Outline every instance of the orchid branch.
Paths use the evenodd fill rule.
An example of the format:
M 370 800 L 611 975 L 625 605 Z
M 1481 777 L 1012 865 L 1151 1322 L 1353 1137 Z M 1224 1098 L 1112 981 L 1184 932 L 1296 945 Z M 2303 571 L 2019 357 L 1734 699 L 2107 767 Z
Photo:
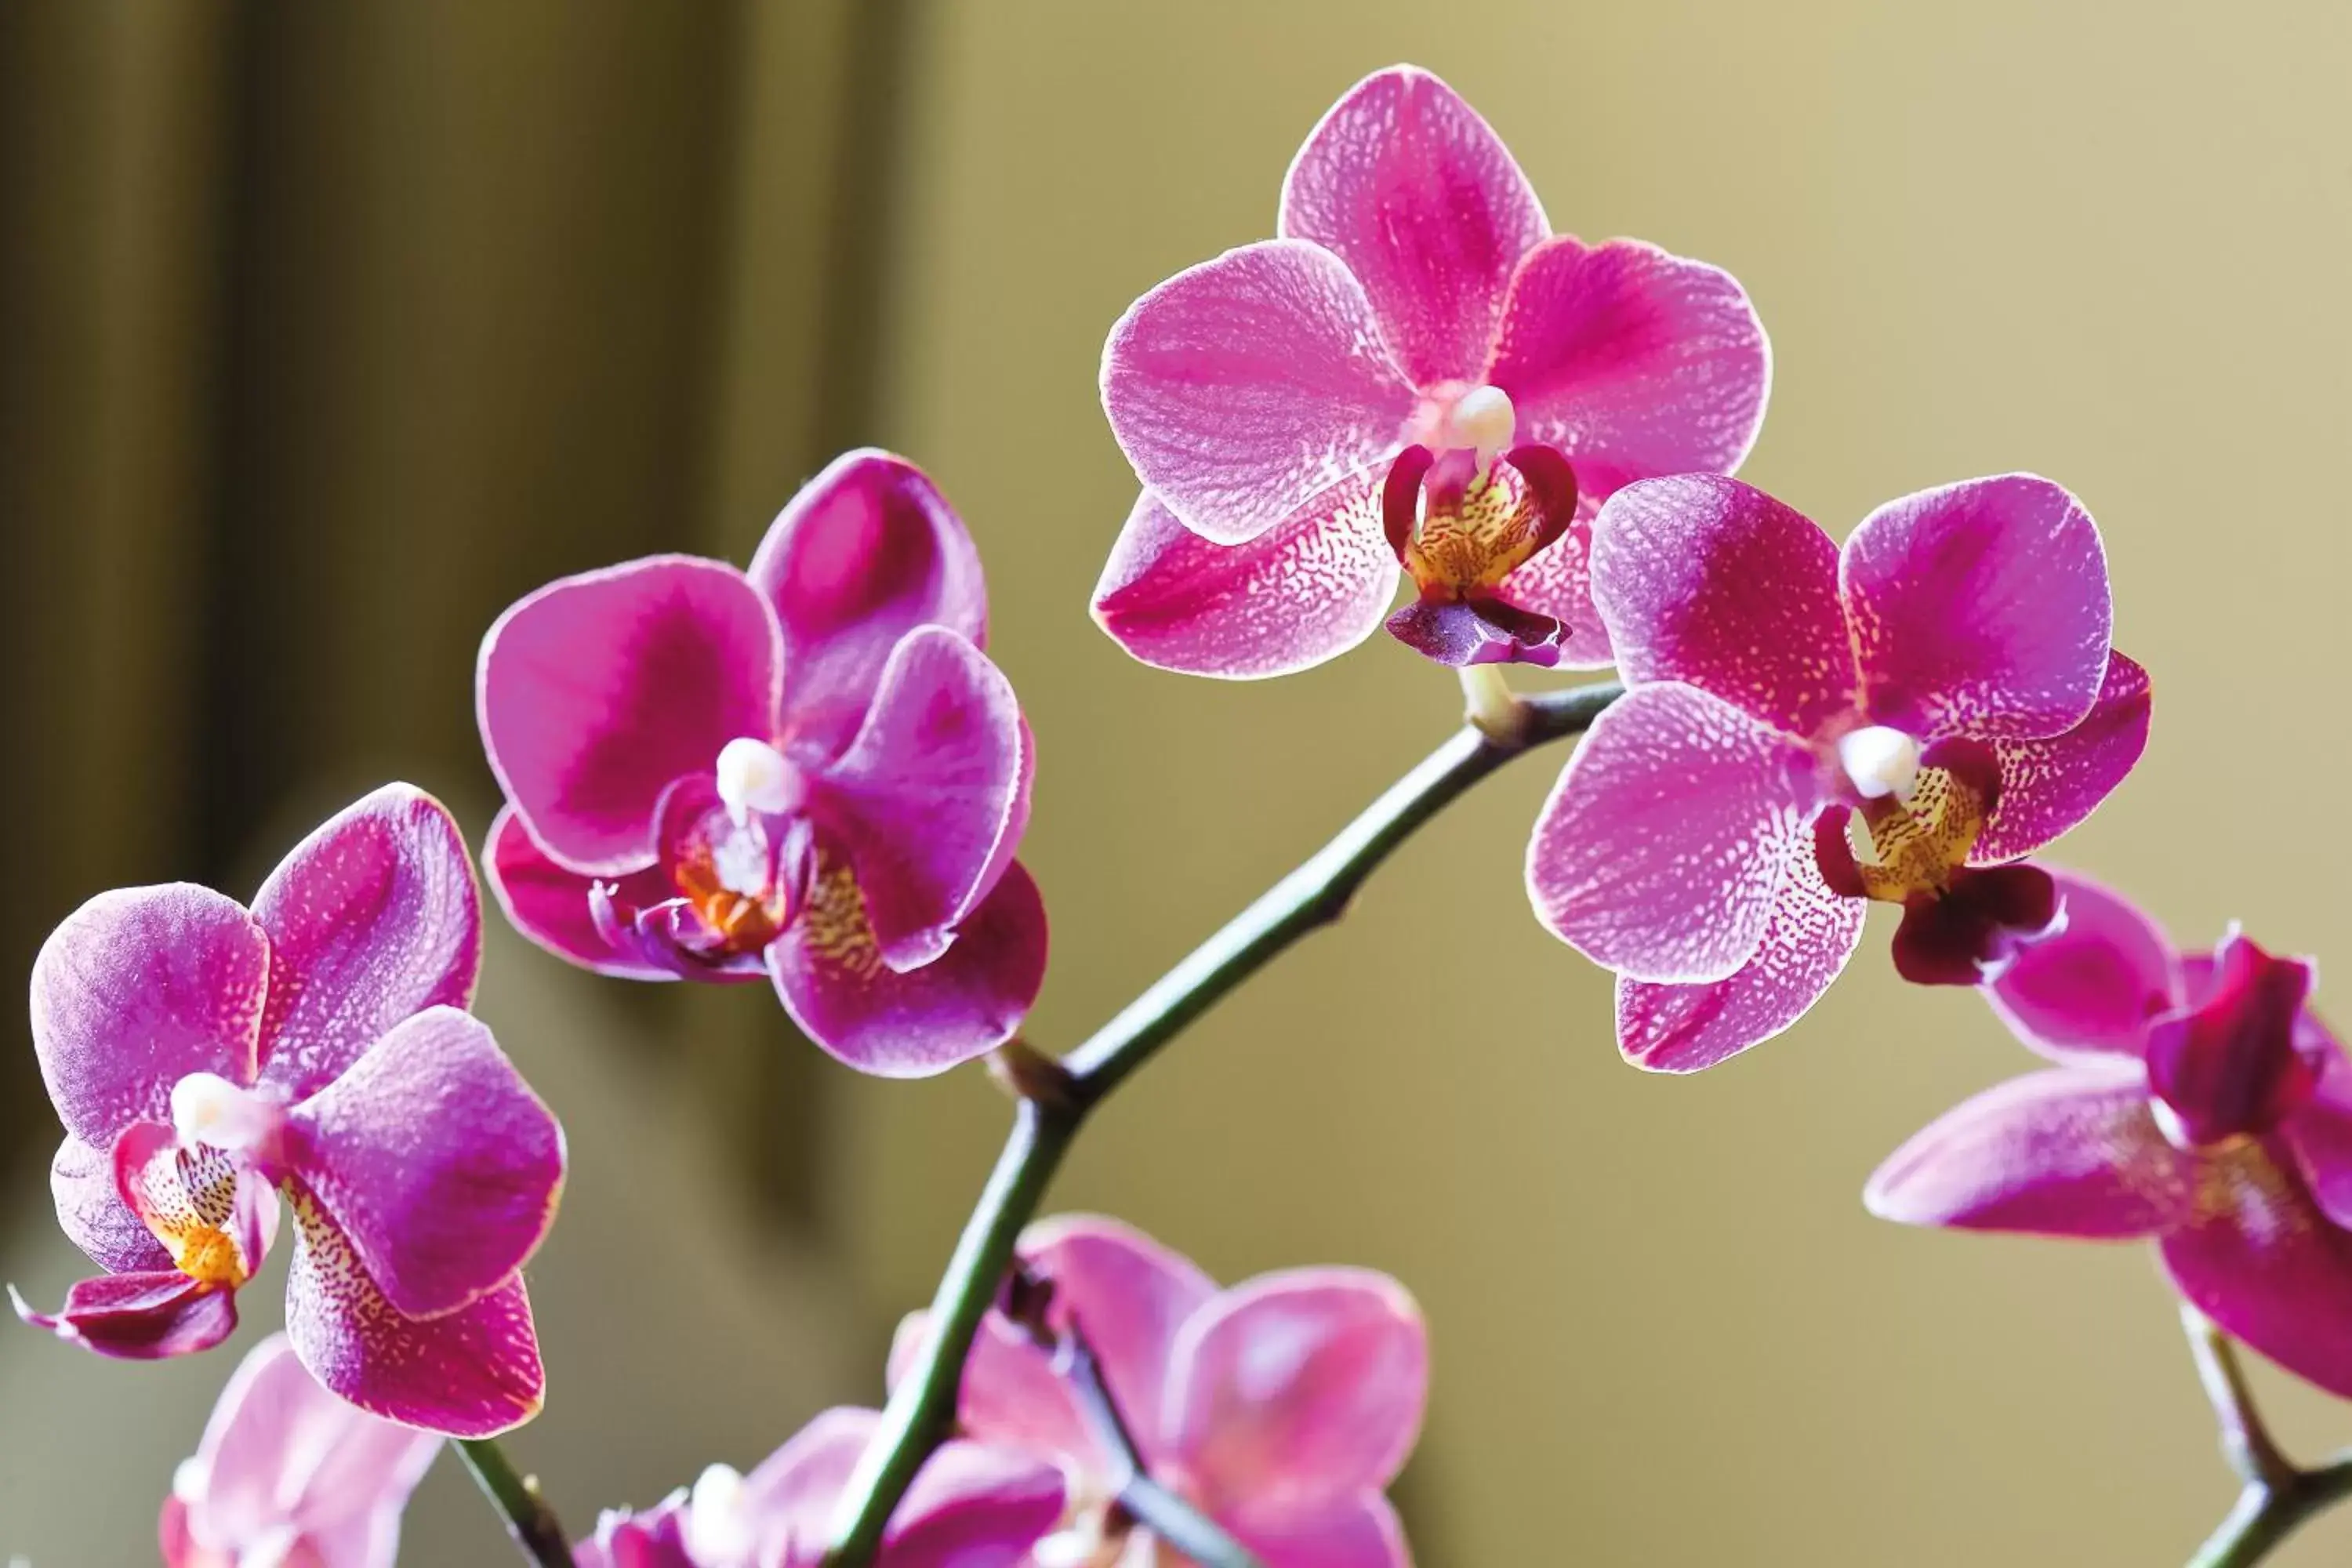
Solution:
M 1515 700 L 1507 716 L 1481 714 L 1395 784 L 1326 846 L 1264 894 L 1058 1063 L 1020 1047 L 999 1071 L 1020 1096 L 1013 1128 L 957 1244 L 929 1310 L 932 1335 L 890 1399 L 882 1422 L 844 1493 L 827 1560 L 832 1568 L 863 1568 L 874 1560 L 887 1521 L 924 1462 L 951 1429 L 963 1363 L 982 1319 L 998 1292 L 1022 1227 L 1033 1217 L 1057 1166 L 1090 1111 L 1192 1020 L 1303 936 L 1340 918 L 1360 884 L 1412 834 L 1475 784 L 1532 748 L 1581 732 L 1623 690 L 1615 684 L 1597 684 Z
M 2352 1453 L 2311 1471 L 2297 1468 L 2276 1445 L 2252 1398 L 2233 1344 L 2212 1321 L 2193 1307 L 2183 1305 L 2180 1315 L 2200 1380 L 2219 1423 L 2223 1456 L 2246 1484 L 2230 1514 L 2189 1562 L 2189 1568 L 2247 1568 L 2262 1561 L 2305 1521 L 2352 1495 Z
M 526 1559 L 546 1568 L 572 1568 L 573 1559 L 566 1531 L 541 1491 L 536 1478 L 519 1475 L 495 1439 L 457 1439 L 453 1445 L 481 1490 L 505 1520 L 509 1534 Z

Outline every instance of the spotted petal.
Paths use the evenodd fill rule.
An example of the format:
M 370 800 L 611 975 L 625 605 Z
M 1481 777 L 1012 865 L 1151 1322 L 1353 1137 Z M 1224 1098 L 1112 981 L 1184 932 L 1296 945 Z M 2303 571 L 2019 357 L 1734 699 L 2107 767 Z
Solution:
M 2111 650 L 2096 703 L 2084 719 L 2065 732 L 2043 741 L 2000 741 L 1994 747 L 2001 779 L 1999 805 L 1970 853 L 1971 864 L 1990 864 L 2032 853 L 2081 823 L 2133 769 L 2146 748 L 2152 708 L 2148 673 L 2129 658 Z
M 124 1203 L 115 1183 L 112 1152 L 98 1151 L 68 1133 L 52 1162 L 51 1187 L 59 1224 L 68 1237 L 95 1262 L 111 1273 L 152 1272 L 172 1268 L 172 1258 L 135 1213 Z
M 62 1339 L 114 1360 L 157 1360 L 202 1352 L 219 1344 L 234 1331 L 237 1321 L 233 1291 L 205 1284 L 174 1269 L 109 1275 L 77 1282 L 68 1291 L 66 1302 L 56 1315 L 34 1311 L 10 1286 L 9 1294 L 17 1316 L 28 1325 L 47 1330 Z

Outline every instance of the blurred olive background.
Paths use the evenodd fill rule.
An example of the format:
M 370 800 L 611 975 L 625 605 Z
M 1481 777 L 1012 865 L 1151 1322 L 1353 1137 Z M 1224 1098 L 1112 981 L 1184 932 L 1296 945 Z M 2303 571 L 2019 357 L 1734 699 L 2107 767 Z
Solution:
M 2352 392 L 2352 10 L 2333 0 L 2259 3 L 1698 4 L 1003 0 L 710 4 L 16 0 L 0 10 L 0 637 L 10 885 L 0 957 L 18 975 L 53 922 L 103 886 L 194 876 L 244 892 L 316 817 L 388 775 L 436 788 L 478 830 L 494 802 L 470 726 L 473 647 L 497 609 L 544 578 L 657 548 L 746 555 L 772 512 L 832 449 L 874 440 L 926 462 L 968 516 L 990 565 L 997 654 L 1029 703 L 1042 761 L 1028 850 L 1057 922 L 1037 1040 L 1070 1043 L 1337 826 L 1451 725 L 1452 683 L 1385 639 L 1316 673 L 1261 687 L 1192 681 L 1133 666 L 1087 624 L 1086 596 L 1133 490 L 1093 395 L 1102 331 L 1133 295 L 1181 266 L 1270 232 L 1281 171 L 1322 108 L 1364 71 L 1406 58 L 1442 71 L 1497 125 L 1566 231 L 1641 235 L 1739 274 L 1779 351 L 1770 421 L 1747 474 L 1840 531 L 1883 498 L 1964 475 L 2028 467 L 2072 485 L 2105 527 L 2124 646 L 2155 670 L 2160 713 L 2147 763 L 2063 855 L 2133 889 L 2189 941 L 2240 917 L 2269 943 L 2330 955 L 2352 945 L 2340 833 L 2347 545 L 2336 476 Z M 1437 1383 L 1404 1500 L 1424 1564 L 2176 1563 L 2231 1497 L 2167 1298 L 2144 1251 L 1908 1233 L 1867 1219 L 1856 1194 L 1878 1157 L 1955 1099 L 2026 1063 L 1973 996 L 1899 987 L 1874 930 L 1850 977 L 1790 1037 L 1693 1081 L 1639 1076 L 1610 1047 L 1608 986 L 1528 918 L 1519 856 L 1557 757 L 1509 770 L 1408 847 L 1351 915 L 1206 1019 L 1099 1118 L 1055 1199 L 1126 1215 L 1228 1278 L 1306 1261 L 1364 1262 L 1402 1276 L 1431 1314 Z M 483 1009 L 571 1126 L 577 1173 L 535 1285 L 554 1387 L 547 1417 L 512 1441 L 580 1530 L 602 1502 L 649 1501 L 715 1457 L 747 1464 L 826 1400 L 872 1397 L 887 1327 L 926 1295 L 1004 1122 L 977 1071 L 919 1086 L 866 1083 L 823 1063 L 759 993 L 661 994 L 583 978 L 510 940 L 495 946 Z M 152 1510 L 231 1359 L 112 1367 L 24 1332 L 0 1335 L 0 1544 L 47 1568 L 145 1562 Z M 0 1270 L 47 1299 L 75 1276 L 39 1178 L 56 1128 L 21 1042 L 0 1098 L 16 1164 Z M 445 1463 L 416 1505 L 406 1562 L 502 1562 L 482 1507 Z M 2280 1426 L 2303 1452 L 2352 1436 L 2352 1410 L 2263 1376 Z M 2319 1565 L 2352 1552 L 2350 1512 L 2278 1559 Z

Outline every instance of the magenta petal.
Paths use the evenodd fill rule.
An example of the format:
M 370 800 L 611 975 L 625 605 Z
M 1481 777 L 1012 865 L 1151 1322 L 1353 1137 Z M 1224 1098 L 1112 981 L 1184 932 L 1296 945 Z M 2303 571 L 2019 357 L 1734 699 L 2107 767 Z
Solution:
M 480 916 L 472 867 L 458 826 L 440 802 L 407 784 L 391 784 L 373 793 L 317 828 L 279 864 L 254 900 L 253 916 L 270 939 L 270 990 L 259 1046 L 261 1078 L 294 1101 L 319 1091 L 400 1020 L 431 1005 L 469 1005 L 479 965 Z
M 2338 1226 L 2352 1226 L 2352 1061 L 2308 1013 L 2304 1019 L 2307 1030 L 2321 1037 L 2307 1043 L 2324 1065 L 2315 1096 L 2284 1122 L 2280 1130 L 2320 1208 Z
M 1284 181 L 1278 234 L 1311 241 L 1337 254 L 1363 287 L 1390 351 L 1412 380 L 1422 384 L 1478 377 L 1516 266 L 1550 231 L 1545 214 L 1516 161 L 1483 119 L 1441 79 L 1415 67 L 1398 66 L 1375 73 L 1355 86 L 1329 110 L 1301 147 Z
M 1964 481 L 1889 501 L 1862 521 L 1844 547 L 1841 584 L 1853 623 L 1866 709 L 1873 721 L 1923 736 L 1969 735 L 1990 740 L 2032 740 L 2059 735 L 2085 718 L 2101 690 L 2110 651 L 2110 599 L 2103 546 L 2092 518 L 2064 489 L 2035 475 L 2013 474 Z
M 1048 948 L 1044 904 L 1028 872 L 1016 862 L 1009 865 L 986 900 L 958 929 L 944 956 L 903 973 L 885 965 L 865 919 L 854 879 L 821 868 L 811 887 L 811 904 L 765 954 L 772 977 L 787 1009 L 800 1027 L 830 1054 L 858 1070 L 890 1078 L 929 1077 L 986 1052 L 1013 1036 L 1042 986 Z
M 1174 276 L 1139 300 L 1112 329 L 1102 363 L 1101 395 L 1115 437 L 1140 479 L 1189 527 L 1221 544 L 1244 542 L 1295 516 L 1310 499 L 1355 476 L 1373 476 L 1395 452 L 1416 405 L 1414 392 L 1378 349 L 1378 327 L 1362 287 L 1333 253 L 1304 241 L 1276 240 L 1244 247 Z
M 646 908 L 677 896 L 677 889 L 658 866 L 610 879 L 583 876 L 559 866 L 532 840 L 514 807 L 507 806 L 494 821 L 481 860 L 485 877 L 510 922 L 530 940 L 559 957 L 603 974 L 640 980 L 675 980 L 677 973 L 612 946 L 600 932 L 591 911 L 591 890 L 602 881 L 614 888 L 615 898 L 634 908 Z
M 1727 979 L 1752 959 L 1776 904 L 1793 846 L 1810 843 L 1811 754 L 1804 746 L 1705 691 L 1675 682 L 1636 688 L 1599 717 L 1569 763 L 1539 816 L 1528 850 L 1526 879 L 1538 918 L 1552 932 L 1596 963 L 1637 979 L 1679 984 Z
M 2139 1059 L 2150 1019 L 2176 1005 L 2181 984 L 2179 965 L 2168 939 L 2153 920 L 2123 897 L 2078 873 L 2052 868 L 2063 905 L 2063 930 L 2023 948 L 2008 969 L 1984 991 L 1988 1000 L 2023 1044 L 2060 1061 L 2077 1052 L 2116 1053 Z
M 1265 1568 L 1411 1568 L 1412 1556 L 1401 1521 L 1383 1494 L 1371 1492 L 1305 1509 L 1286 1508 L 1245 1499 L 1220 1513 L 1220 1521 L 1259 1558 Z
M 1077 1409 L 1068 1384 L 1025 1331 L 992 1312 L 983 1320 L 968 1355 L 960 1389 L 957 1419 L 960 1429 L 979 1441 L 1017 1447 L 1060 1458 L 1082 1473 L 1107 1479 L 1110 1468 L 1084 1415 Z M 893 1342 L 887 1384 L 894 1391 L 929 1337 L 929 1314 L 918 1311 L 903 1321 Z M 1151 1440 L 1141 1431 L 1133 1434 L 1140 1445 Z
M 1410 602 L 1387 619 L 1387 630 L 1401 642 L 1441 664 L 1454 668 L 1489 663 L 1523 662 L 1548 668 L 1558 664 L 1566 630 L 1556 619 L 1519 609 L 1497 599 L 1484 596 L 1461 600 L 1422 598 Z
M 2250 1134 L 2266 1133 L 2312 1098 L 2326 1061 L 2305 1051 L 2308 1037 L 2297 1027 L 2315 975 L 2309 961 L 2273 957 L 2233 928 L 2216 952 L 2212 987 L 2193 1006 L 2168 1012 L 2151 1021 L 2147 1031 L 2146 1062 L 2149 1087 L 2178 1120 L 2177 1134 L 2195 1144 L 2215 1144 Z
M 1602 507 L 1592 526 L 1592 594 L 1628 683 L 1678 680 L 1699 688 L 1786 733 L 1808 737 L 1853 706 L 1855 686 L 1853 648 L 1838 589 L 1838 548 L 1816 523 L 1759 490 L 1727 478 L 1696 473 L 1640 482 L 1620 490 Z
M 1591 247 L 1566 235 L 1547 241 L 1526 256 L 1513 282 L 1486 379 L 1513 397 L 1520 437 L 1559 447 L 1575 465 L 1581 491 L 1601 500 L 1629 480 L 1688 472 L 1727 473 L 1738 468 L 1760 429 L 1770 383 L 1770 349 L 1762 327 L 1740 285 L 1727 272 L 1638 241 L 1619 239 Z
M 823 775 L 813 807 L 853 865 L 882 962 L 895 970 L 913 969 L 937 958 L 1009 863 L 1026 823 L 1033 758 L 1017 700 L 1003 673 L 963 637 L 940 628 L 922 628 L 905 637 L 892 653 L 865 723 L 849 747 Z
M 1803 1016 L 1839 976 L 1859 942 L 1867 912 L 1864 900 L 1837 894 L 1823 881 L 1809 841 L 1790 847 L 1787 875 L 1754 957 L 1727 979 L 1703 985 L 1651 984 L 1620 977 L 1616 986 L 1616 1024 L 1619 1047 L 1628 1061 L 1647 1070 L 1683 1074 L 1713 1066 L 1785 1030 Z
M 173 1269 L 172 1257 L 135 1213 L 123 1201 L 116 1184 L 112 1150 L 101 1152 L 68 1134 L 52 1163 L 51 1191 L 61 1229 L 95 1262 L 114 1275 Z
M 885 1537 L 883 1561 L 888 1568 L 1015 1568 L 1029 1562 L 1028 1549 L 1059 1522 L 1067 1502 L 1067 1487 L 1060 1469 L 1038 1455 L 959 1440 L 940 1447 L 919 1472 Z
M 2111 650 L 2096 704 L 2080 722 L 2060 735 L 2043 741 L 2003 741 L 1994 746 L 2002 782 L 1997 807 L 1970 854 L 1971 864 L 1988 864 L 2032 853 L 2082 822 L 2130 772 L 2146 748 L 2150 721 L 2150 683 L 2146 670 L 2126 656 Z
M 478 669 L 478 716 L 492 768 L 537 840 L 559 861 L 582 873 L 615 875 L 643 868 L 654 854 L 654 813 L 662 792 L 680 775 L 709 772 L 729 740 L 775 738 L 782 643 L 774 612 L 740 571 L 725 563 L 664 555 L 557 581 L 523 598 L 503 614 L 484 640 Z
M 298 1239 L 289 1281 L 286 1329 L 305 1367 L 328 1389 L 360 1408 L 394 1422 L 455 1437 L 491 1436 L 530 1420 L 543 1402 L 544 1379 L 529 1300 L 520 1277 L 456 1312 L 425 1321 L 399 1313 L 373 1285 L 343 1237 L 305 1199 L 295 1203 Z
M 1558 650 L 1554 667 L 1565 669 L 1599 669 L 1616 662 L 1609 633 L 1593 602 L 1591 561 L 1592 502 L 1580 500 L 1577 515 L 1568 531 L 1504 579 L 1498 596 L 1517 607 L 1558 621 L 1566 631 Z
M 347 1243 L 358 1262 L 394 1308 L 409 1317 L 433 1317 L 462 1308 L 505 1284 L 535 1249 L 553 1219 L 565 1168 L 564 1139 L 554 1119 L 497 1046 L 488 1027 L 461 1010 L 432 1007 L 394 1027 L 343 1076 L 291 1112 L 289 1128 L 290 1173 Z
M 785 737 L 829 758 L 849 742 L 879 682 L 886 662 L 901 637 L 920 625 L 940 625 L 984 647 L 988 611 L 980 559 L 966 527 L 926 474 L 904 458 L 868 448 L 843 454 L 799 491 L 773 522 L 749 567 L 750 581 L 773 605 L 782 635 L 782 706 Z
M 1875 1215 L 1902 1223 L 2103 1239 L 2132 1238 L 2154 1234 L 2185 1219 L 2196 1200 L 2197 1161 L 2168 1142 L 2156 1124 L 2141 1073 L 2128 1063 L 2046 1069 L 2006 1081 L 1970 1099 L 1913 1137 L 1877 1170 L 1865 1188 L 1864 1204 Z
M 1394 595 L 1399 569 L 1381 531 L 1378 485 L 1360 477 L 1318 494 L 1292 516 L 1244 544 L 1217 545 L 1190 530 L 1149 490 L 1139 496 L 1095 589 L 1095 621 L 1126 651 L 1146 664 L 1180 672 L 1239 679 L 1276 676 L 1311 668 L 1354 647 L 1372 633 Z
M 44 1080 L 66 1130 L 93 1148 L 110 1148 L 121 1129 L 135 1121 L 170 1121 L 170 1090 L 186 1074 L 209 1071 L 240 1084 L 251 1084 L 268 976 L 268 939 L 244 908 L 215 891 L 186 883 L 106 891 L 83 905 L 52 932 L 36 960 L 31 979 L 31 1029 Z
M 1176 1341 L 1186 1321 L 1216 1296 L 1216 1284 L 1188 1259 L 1117 1220 L 1093 1215 L 1060 1215 L 1028 1226 L 1020 1240 L 1020 1255 L 1054 1289 L 1049 1321 L 1058 1328 L 1075 1323 L 1096 1353 L 1107 1384 L 1138 1444 L 1149 1458 L 1164 1452 L 1171 1436 L 1165 1399 Z
M 1264 1506 L 1301 1507 L 1384 1488 L 1402 1466 L 1418 1436 L 1428 1386 L 1426 1331 L 1418 1307 L 1394 1280 L 1367 1270 L 1320 1268 L 1266 1275 L 1224 1293 L 1188 1321 L 1178 1341 L 1170 1379 L 1174 1455 L 1207 1496 L 1257 1499 Z
M 2352 1236 L 2316 1209 L 2298 1180 L 2258 1144 L 2216 1162 L 2195 1221 L 2162 1238 L 2165 1267 L 2185 1298 L 2225 1331 L 2280 1365 L 2339 1397 L 2352 1397 Z
M 836 1500 L 879 1423 L 878 1411 L 844 1406 L 824 1410 L 772 1453 L 745 1478 L 740 1504 L 758 1537 L 755 1561 L 781 1563 L 784 1568 L 817 1568 Z
M 230 1336 L 237 1322 L 233 1291 L 207 1285 L 174 1269 L 101 1276 L 71 1286 L 65 1304 L 56 1315 L 35 1312 L 9 1288 L 12 1303 L 22 1321 L 108 1357 L 129 1360 L 157 1360 L 208 1350 Z

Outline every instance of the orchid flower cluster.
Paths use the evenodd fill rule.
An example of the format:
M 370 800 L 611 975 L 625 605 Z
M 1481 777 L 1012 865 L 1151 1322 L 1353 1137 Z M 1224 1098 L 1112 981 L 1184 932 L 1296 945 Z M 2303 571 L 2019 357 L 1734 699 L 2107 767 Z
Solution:
M 530 1557 L 592 1568 L 1406 1566 L 1412 1549 L 1385 1493 L 1412 1452 L 1428 1389 L 1426 1328 L 1402 1284 L 1355 1268 L 1298 1268 L 1223 1289 L 1181 1255 L 1107 1217 L 1033 1218 L 1054 1165 L 1094 1104 L 1223 992 L 1338 910 L 1398 839 L 1489 770 L 1583 730 L 1528 838 L 1525 882 L 1541 925 L 1615 978 L 1615 1037 L 1635 1066 L 1677 1074 L 1711 1067 L 1796 1025 L 1854 957 L 1871 902 L 1897 907 L 1891 962 L 1907 982 L 1973 987 L 2044 1066 L 1967 1102 L 1897 1151 L 1865 1187 L 1871 1212 L 1909 1224 L 2151 1241 L 2197 1322 L 2352 1398 L 2352 1063 L 2309 1007 L 2315 970 L 2231 930 L 2212 952 L 2181 950 L 2119 892 L 2030 858 L 2090 814 L 2139 760 L 2150 719 L 2149 675 L 2116 647 L 2102 536 L 2073 494 L 2028 473 L 1963 479 L 1887 500 L 1838 543 L 1798 510 L 1732 478 L 1761 428 L 1771 372 L 1765 330 L 1731 274 L 1643 243 L 1560 235 L 1488 124 L 1435 77 L 1397 67 L 1359 83 L 1317 124 L 1283 180 L 1276 237 L 1231 250 L 1150 289 L 1109 331 L 1101 401 L 1140 490 L 1094 595 L 1099 626 L 1137 660 L 1189 675 L 1252 679 L 1308 668 L 1385 630 L 1465 680 L 1470 728 L 1088 1042 L 1056 1058 L 1019 1035 L 1046 973 L 1045 905 L 1020 860 L 1037 752 L 1013 685 L 990 657 L 982 568 L 964 522 L 915 464 L 875 450 L 841 457 L 787 504 L 748 566 L 669 554 L 562 579 L 514 604 L 484 637 L 476 698 L 486 757 L 505 796 L 478 862 L 505 917 L 553 956 L 606 977 L 770 985 L 797 1030 L 852 1069 L 893 1079 L 937 1074 L 983 1057 L 1019 1102 L 1015 1131 L 931 1309 L 907 1319 L 889 1360 L 887 1409 L 825 1412 L 746 1474 L 719 1464 L 646 1510 L 611 1509 L 576 1542 L 491 1440 L 538 1413 L 544 1384 L 523 1272 L 556 1215 L 567 1156 L 557 1121 L 469 1011 L 481 945 L 475 867 L 447 811 L 404 784 L 351 805 L 295 849 L 248 905 L 187 884 L 102 892 L 56 931 L 31 979 L 34 1045 L 66 1135 L 52 1169 L 58 1222 L 103 1272 L 24 1321 L 98 1354 L 151 1360 L 216 1347 L 290 1215 L 287 1331 L 251 1352 L 163 1506 L 162 1552 L 173 1568 L 384 1568 L 405 1500 L 445 1438 L 453 1439 Z M 2271 1467 L 2249 1484 L 2271 1540 L 2352 1477 Z M 1508 664 L 1619 671 L 1620 685 L 1513 695 Z M 2203 1561 L 2252 1562 L 2242 1532 Z

